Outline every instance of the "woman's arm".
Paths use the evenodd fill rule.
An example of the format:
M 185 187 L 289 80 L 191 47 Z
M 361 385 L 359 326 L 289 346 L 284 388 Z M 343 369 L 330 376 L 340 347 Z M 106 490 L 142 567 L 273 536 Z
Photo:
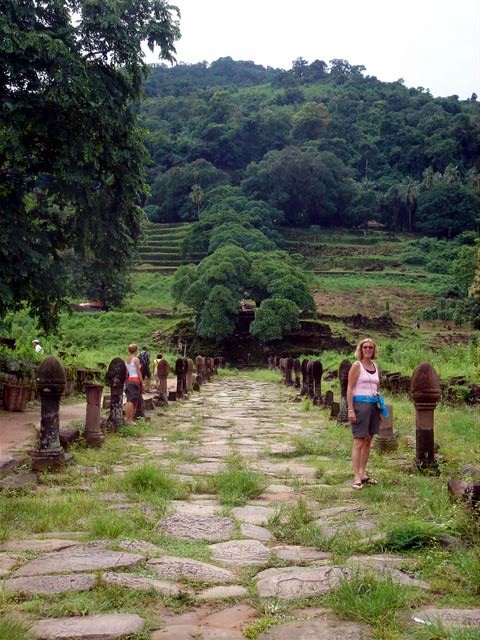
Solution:
M 360 364 L 357 360 L 351 367 L 349 371 L 348 379 L 347 394 L 347 402 L 349 418 L 355 418 L 355 414 L 353 406 L 353 390 L 360 373 Z

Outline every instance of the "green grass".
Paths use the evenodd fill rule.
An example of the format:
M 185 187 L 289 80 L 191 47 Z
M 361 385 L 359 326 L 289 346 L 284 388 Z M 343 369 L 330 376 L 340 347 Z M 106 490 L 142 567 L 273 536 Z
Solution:
M 34 636 L 30 631 L 28 626 L 22 622 L 7 614 L 0 622 L 0 640 L 33 640 Z M 2 613 L 2 609 L 0 605 L 0 614 Z
M 248 499 L 259 496 L 265 489 L 267 485 L 267 479 L 263 473 L 249 469 L 238 455 L 228 461 L 226 470 L 218 473 L 207 479 L 207 482 L 218 495 L 220 503 L 227 506 L 240 506 L 245 505 Z
M 359 573 L 341 582 L 340 586 L 331 593 L 327 598 L 328 603 L 338 616 L 372 625 L 383 636 L 387 630 L 392 629 L 395 625 L 395 618 L 399 611 L 413 605 L 417 597 L 416 591 L 397 584 L 390 577 L 380 578 L 368 573 L 363 574 Z
M 121 478 L 120 485 L 127 494 L 132 494 L 138 497 L 140 496 L 150 500 L 153 498 L 174 499 L 179 499 L 185 497 L 188 493 L 187 488 L 158 465 L 148 463 L 130 470 Z

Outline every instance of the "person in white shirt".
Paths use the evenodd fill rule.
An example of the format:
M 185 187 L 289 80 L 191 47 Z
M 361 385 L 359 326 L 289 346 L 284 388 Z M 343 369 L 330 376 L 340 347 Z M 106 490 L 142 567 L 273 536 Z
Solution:
M 34 348 L 35 353 L 44 353 L 44 350 L 41 345 L 38 339 L 34 339 L 32 342 L 32 344 Z

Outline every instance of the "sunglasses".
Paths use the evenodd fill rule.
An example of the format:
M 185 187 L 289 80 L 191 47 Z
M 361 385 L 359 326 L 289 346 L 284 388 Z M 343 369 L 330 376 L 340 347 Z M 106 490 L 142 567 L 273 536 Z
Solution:
M 362 350 L 363 349 L 373 350 L 375 348 L 372 346 L 362 346 Z

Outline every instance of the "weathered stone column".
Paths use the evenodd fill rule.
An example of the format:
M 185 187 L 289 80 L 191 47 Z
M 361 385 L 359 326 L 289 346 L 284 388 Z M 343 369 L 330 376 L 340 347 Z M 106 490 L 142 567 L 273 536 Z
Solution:
M 323 364 L 319 361 L 313 361 L 311 373 L 313 381 L 313 404 L 317 405 L 321 404 L 321 380 L 323 372 Z
M 302 378 L 302 382 L 301 395 L 308 395 L 309 390 L 308 369 L 309 360 L 308 359 L 304 359 L 301 364 Z
M 422 363 L 415 370 L 412 377 L 411 386 L 411 392 L 416 412 L 416 464 L 421 469 L 436 469 L 436 464 L 434 453 L 434 410 L 441 396 L 440 381 L 438 375 L 430 363 Z
M 195 359 L 196 373 L 197 373 L 196 382 L 200 386 L 204 380 L 205 363 L 205 359 L 202 355 L 197 355 Z
M 273 354 L 270 354 L 268 357 L 268 368 L 269 370 L 273 370 L 275 367 Z
M 388 417 L 381 416 L 379 431 L 379 433 L 374 440 L 374 448 L 379 451 L 392 451 L 398 449 L 398 442 L 393 429 L 393 405 L 386 405 L 389 415 Z
M 127 373 L 126 364 L 122 358 L 117 357 L 112 360 L 109 365 L 106 376 L 107 382 L 110 387 L 110 410 L 107 422 L 108 429 L 115 432 L 124 424 L 123 407 L 123 392 Z
M 220 359 L 218 356 L 213 358 L 213 373 L 216 374 L 218 373 L 218 369 L 220 368 Z
M 294 385 L 293 384 L 292 376 L 293 364 L 294 363 L 293 358 L 287 358 L 285 361 L 285 385 L 290 386 Z
M 274 356 L 274 368 L 277 369 L 279 368 L 280 359 L 281 359 L 278 355 Z
M 213 360 L 211 357 L 207 356 L 205 359 L 205 376 L 207 381 L 209 382 L 213 373 Z
M 183 392 L 183 388 L 184 362 L 183 358 L 178 358 L 175 363 L 176 387 L 176 399 L 183 399 L 184 395 Z
M 338 375 L 340 384 L 341 394 L 340 405 L 338 417 L 338 422 L 345 424 L 350 424 L 348 420 L 347 390 L 348 386 L 348 377 L 351 366 L 351 362 L 347 359 L 343 359 L 339 366 Z
M 314 389 L 314 381 L 313 372 L 314 362 L 315 361 L 311 360 L 308 363 L 307 367 L 308 383 L 308 396 L 313 402 L 315 394 Z
M 186 359 L 186 389 L 187 393 L 191 393 L 193 389 L 193 361 L 191 358 L 187 358 L 189 359 Z
M 39 471 L 61 468 L 65 463 L 65 453 L 60 444 L 59 433 L 59 406 L 61 396 L 66 386 L 66 374 L 62 364 L 56 357 L 48 356 L 40 365 L 37 377 L 37 389 L 41 402 L 41 416 L 39 440 L 38 446 L 32 457 L 32 471 Z
M 301 364 L 299 360 L 298 359 L 294 359 L 293 366 L 294 374 L 295 378 L 294 385 L 295 388 L 300 388 L 301 384 L 300 380 L 301 374 Z
M 160 404 L 166 404 L 168 401 L 168 382 L 169 366 L 167 361 L 162 358 L 159 362 L 157 367 L 158 385 L 158 400 Z
M 182 387 L 184 395 L 187 399 L 188 390 L 187 392 L 187 376 L 188 360 L 187 358 L 183 358 L 183 368 L 182 383 Z
M 324 405 L 328 407 L 331 407 L 334 401 L 334 396 L 333 391 L 329 390 L 325 393 L 324 400 Z
M 103 389 L 103 385 L 92 383 L 88 383 L 85 385 L 86 391 L 86 398 L 87 402 L 86 413 L 86 421 L 84 435 L 86 441 L 89 446 L 96 447 L 101 447 L 105 439 L 105 436 L 100 426 L 100 412 L 101 400 Z
M 286 359 L 282 357 L 282 358 L 279 359 L 278 366 L 280 372 L 282 377 L 282 381 L 285 385 L 285 367 Z

